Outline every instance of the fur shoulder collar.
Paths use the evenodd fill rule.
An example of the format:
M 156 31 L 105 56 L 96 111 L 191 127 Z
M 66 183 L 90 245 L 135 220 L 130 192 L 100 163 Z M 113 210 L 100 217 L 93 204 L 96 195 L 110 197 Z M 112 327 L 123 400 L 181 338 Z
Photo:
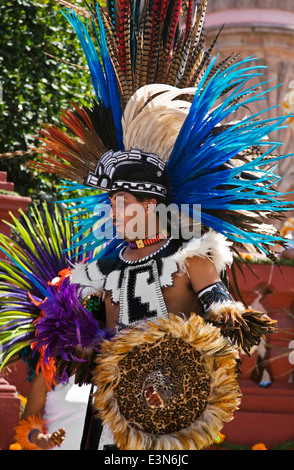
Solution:
M 210 230 L 201 237 L 202 238 L 193 239 L 183 245 L 176 253 L 172 255 L 173 260 L 177 263 L 180 269 L 184 269 L 190 258 L 198 256 L 199 257 L 208 257 L 214 264 L 218 273 L 225 270 L 226 266 L 230 266 L 233 260 L 233 256 L 230 247 L 233 243 L 226 239 L 223 235 L 212 230 Z M 107 276 L 101 272 L 98 261 L 91 263 L 83 263 L 77 264 L 72 267 L 71 283 L 79 284 L 83 288 L 83 292 L 85 296 L 92 294 L 101 294 L 103 291 L 104 283 Z
M 218 273 L 225 270 L 226 266 L 230 266 L 233 260 L 233 256 L 230 247 L 232 244 L 225 236 L 212 230 L 210 230 L 200 238 L 195 238 L 186 243 L 182 247 L 174 256 L 174 258 L 181 268 L 183 269 L 188 262 L 189 258 L 196 257 L 208 257 L 213 262 Z
M 78 284 L 83 290 L 83 296 L 86 297 L 93 294 L 97 295 L 101 295 L 102 293 L 105 276 L 101 273 L 97 261 L 92 263 L 79 263 L 72 266 L 71 273 L 71 282 L 74 284 Z

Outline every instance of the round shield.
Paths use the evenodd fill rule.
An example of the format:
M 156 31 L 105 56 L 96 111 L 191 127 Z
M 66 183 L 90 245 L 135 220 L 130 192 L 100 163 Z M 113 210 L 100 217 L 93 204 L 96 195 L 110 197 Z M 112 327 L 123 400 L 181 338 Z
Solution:
M 146 321 L 121 331 L 111 340 L 104 343 L 94 376 L 94 383 L 97 387 L 95 395 L 95 407 L 104 423 L 109 426 L 114 435 L 118 448 L 123 450 L 196 450 L 209 446 L 218 435 L 224 423 L 231 420 L 234 412 L 239 406 L 241 394 L 238 383 L 237 363 L 238 353 L 221 334 L 218 328 L 205 322 L 202 318 L 193 313 L 188 320 L 171 314 L 154 322 Z

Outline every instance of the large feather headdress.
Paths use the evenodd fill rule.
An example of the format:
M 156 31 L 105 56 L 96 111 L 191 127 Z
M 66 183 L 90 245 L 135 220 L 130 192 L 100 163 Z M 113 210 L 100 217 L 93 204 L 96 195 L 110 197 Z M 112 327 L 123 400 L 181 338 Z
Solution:
M 67 180 L 64 191 L 82 188 L 89 182 L 89 173 L 93 176 L 103 173 L 102 162 L 116 155 L 127 155 L 132 151 L 155 156 L 167 172 L 169 183 L 169 202 L 179 205 L 188 204 L 191 209 L 190 216 L 194 217 L 193 204 L 200 205 L 203 231 L 211 228 L 232 240 L 235 246 L 244 245 L 252 250 L 270 255 L 270 246 L 282 241 L 276 229 L 266 221 L 270 218 L 277 219 L 289 206 L 274 186 L 280 178 L 273 171 L 280 159 L 286 157 L 275 154 L 280 142 L 271 142 L 269 135 L 283 126 L 284 117 L 273 119 L 263 118 L 261 113 L 246 116 L 241 120 L 235 121 L 236 111 L 249 108 L 253 102 L 265 99 L 268 91 L 255 87 L 254 80 L 262 75 L 262 66 L 256 64 L 256 58 L 248 57 L 240 61 L 234 54 L 221 61 L 211 55 L 216 38 L 209 47 L 205 49 L 203 27 L 207 1 L 183 0 L 130 0 L 108 1 L 108 14 L 95 1 L 86 8 L 76 8 L 64 0 L 59 2 L 71 8 L 64 13 L 76 32 L 86 57 L 95 93 L 94 106 L 80 108 L 77 104 L 62 113 L 62 119 L 67 131 L 52 125 L 45 125 L 40 133 L 41 146 L 37 149 L 42 159 L 32 165 L 39 170 L 57 173 Z M 67 201 L 91 215 L 81 226 L 77 236 L 97 224 L 101 224 L 109 202 L 106 191 Z M 95 237 L 95 229 L 83 242 L 85 251 L 107 244 L 99 256 L 121 244 L 121 240 Z M 92 23 L 91 31 L 84 25 Z

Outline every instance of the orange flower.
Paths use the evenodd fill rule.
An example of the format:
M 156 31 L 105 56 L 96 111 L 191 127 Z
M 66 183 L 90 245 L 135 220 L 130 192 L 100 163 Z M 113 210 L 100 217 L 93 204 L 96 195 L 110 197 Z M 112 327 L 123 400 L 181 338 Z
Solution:
M 225 435 L 220 432 L 219 433 L 219 434 L 217 438 L 215 438 L 214 443 L 221 444 L 225 439 Z
M 267 450 L 266 446 L 262 443 L 259 443 L 255 444 L 253 447 L 252 445 L 252 450 Z
M 62 281 L 67 277 L 71 275 L 71 268 L 67 268 L 62 270 L 58 273 L 58 276 L 54 278 L 51 282 L 48 282 L 49 285 L 54 285 L 58 287 L 59 288 Z

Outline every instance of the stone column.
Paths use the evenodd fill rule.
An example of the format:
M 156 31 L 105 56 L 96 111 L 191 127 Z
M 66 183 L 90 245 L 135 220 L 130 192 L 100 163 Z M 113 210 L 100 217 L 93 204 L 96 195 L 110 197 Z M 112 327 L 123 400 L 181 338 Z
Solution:
M 0 450 L 9 450 L 9 445 L 13 442 L 14 434 L 14 427 L 18 424 L 20 417 L 20 400 L 17 396 L 16 392 L 16 388 L 8 383 L 3 377 L 0 377 Z
M 0 376 L 0 450 L 7 450 L 13 441 L 14 433 L 14 427 L 19 423 L 21 409 L 20 406 L 20 400 L 17 396 L 17 390 L 15 386 L 8 383 L 4 377 Z M 19 195 L 13 193 L 14 189 L 14 184 L 7 181 L 7 172 L 0 172 L 0 232 L 10 237 L 10 229 L 4 221 L 11 222 L 10 211 L 14 216 L 19 217 L 19 209 L 26 211 L 31 202 L 31 198 L 18 196 Z M 0 258 L 5 258 L 5 255 L 0 253 Z
M 266 66 L 261 77 L 255 79 L 258 86 L 262 81 L 272 80 L 262 86 L 263 91 L 276 86 L 263 100 L 252 104 L 249 109 L 244 109 L 234 117 L 238 119 L 245 115 L 260 112 L 275 106 L 281 106 L 284 97 L 294 79 L 294 19 L 293 0 L 280 2 L 273 0 L 209 0 L 205 23 L 205 27 L 208 34 L 207 44 L 211 43 L 222 26 L 224 27 L 213 51 L 214 55 L 219 54 L 219 60 L 233 53 L 239 53 L 241 59 L 251 56 L 258 58 L 255 64 Z M 278 167 L 275 172 L 283 177 L 281 181 L 276 184 L 281 192 L 294 191 L 294 156 L 283 160 L 279 161 Z M 290 128 L 271 134 L 270 140 L 284 143 L 275 151 L 279 155 L 294 154 L 294 130 Z M 283 116 L 283 107 L 277 107 L 260 115 L 260 119 Z
M 31 198 L 18 196 L 18 195 L 13 193 L 14 188 L 14 184 L 7 181 L 7 173 L 0 171 L 0 233 L 10 236 L 10 229 L 5 222 L 11 222 L 11 218 L 8 212 L 11 212 L 14 216 L 19 217 L 19 209 L 26 211 L 28 207 L 31 202 Z M 6 257 L 0 251 L 0 258 Z

